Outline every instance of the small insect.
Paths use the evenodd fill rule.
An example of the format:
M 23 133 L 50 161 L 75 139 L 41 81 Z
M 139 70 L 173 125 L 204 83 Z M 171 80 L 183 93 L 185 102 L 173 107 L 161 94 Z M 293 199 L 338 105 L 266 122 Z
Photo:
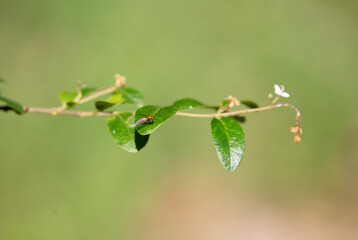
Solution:
M 148 115 L 138 114 L 141 115 L 145 116 L 145 117 L 139 119 L 135 124 L 135 126 L 139 126 L 143 124 L 146 124 L 153 123 L 154 119 L 154 116 L 152 115 L 147 116 Z

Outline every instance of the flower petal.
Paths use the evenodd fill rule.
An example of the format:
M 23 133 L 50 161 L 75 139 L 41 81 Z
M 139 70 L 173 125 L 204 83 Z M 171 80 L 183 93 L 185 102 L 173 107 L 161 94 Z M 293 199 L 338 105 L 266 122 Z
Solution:
M 275 94 L 279 95 L 283 92 L 282 91 L 279 85 L 275 84 L 274 86 L 275 92 Z
M 287 92 L 283 92 L 279 95 L 282 97 L 287 98 L 291 96 L 287 93 Z

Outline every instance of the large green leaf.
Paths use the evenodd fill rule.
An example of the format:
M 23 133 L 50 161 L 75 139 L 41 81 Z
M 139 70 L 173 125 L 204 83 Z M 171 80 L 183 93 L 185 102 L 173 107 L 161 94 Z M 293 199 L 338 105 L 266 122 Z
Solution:
M 122 147 L 125 150 L 129 152 L 137 152 L 143 148 L 147 143 L 149 139 L 149 135 L 141 136 L 143 135 L 138 134 L 134 126 L 130 126 L 127 122 L 132 113 L 128 112 L 119 114 L 117 117 L 107 119 L 107 125 L 110 133 L 118 145 Z
M 150 123 L 144 123 L 136 127 L 138 132 L 142 135 L 145 135 L 150 134 L 153 132 L 160 126 L 177 112 L 178 108 L 178 107 L 174 106 L 162 107 L 148 105 L 150 106 L 145 106 L 137 110 L 135 114 L 135 122 L 136 122 L 141 118 L 148 116 L 154 116 L 154 120 Z
M 106 100 L 104 101 L 100 100 L 95 102 L 96 109 L 99 111 L 103 111 L 115 105 L 121 104 L 125 100 L 122 98 L 122 94 L 118 93 L 110 97 Z
M 116 91 L 120 93 L 121 93 L 124 100 L 124 103 L 132 104 L 136 104 L 138 107 L 142 107 L 144 103 L 144 96 L 137 90 L 132 88 L 128 88 L 126 87 Z
M 219 119 L 213 118 L 211 122 L 211 127 L 213 140 L 220 160 L 226 171 L 230 173 L 236 170 L 239 165 L 244 153 L 246 144 L 245 140 L 245 136 L 243 131 L 239 123 L 235 119 L 226 117 L 223 117 Z
M 3 107 L 3 110 L 8 110 L 8 109 L 9 108 L 11 109 L 18 113 L 23 113 L 24 111 L 24 109 L 22 105 L 14 101 L 9 99 L 2 96 L 0 96 L 0 102 L 4 102 L 6 105 L 4 109 Z M 5 108 L 7 107 L 8 107 L 8 108 Z
M 183 110 L 190 109 L 194 108 L 203 107 L 206 105 L 194 99 L 186 98 L 177 101 L 173 103 L 173 105 L 178 107 L 178 110 Z
M 259 106 L 258 104 L 250 100 L 241 100 L 240 103 L 250 108 L 258 108 Z

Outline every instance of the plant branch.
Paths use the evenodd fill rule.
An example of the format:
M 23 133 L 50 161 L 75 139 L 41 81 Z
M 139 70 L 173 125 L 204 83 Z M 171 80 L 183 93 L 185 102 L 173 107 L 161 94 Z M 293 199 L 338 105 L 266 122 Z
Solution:
M 65 105 L 60 107 L 54 108 L 36 108 L 24 106 L 25 113 L 30 112 L 28 113 L 33 113 L 46 114 L 54 116 L 59 115 L 66 115 L 82 117 L 97 116 L 110 116 L 119 114 L 119 112 L 98 112 L 76 111 L 70 111 L 66 110 L 67 106 Z M 125 77 L 121 76 L 118 74 L 114 76 L 116 77 L 115 85 L 110 87 L 98 90 L 90 94 L 83 98 L 82 99 L 81 84 L 80 80 L 77 84 L 77 88 L 78 94 L 77 98 L 75 102 L 78 104 L 82 104 L 104 95 L 112 93 L 121 88 L 125 87 Z
M 176 115 L 181 116 L 189 117 L 204 118 L 222 117 L 226 117 L 235 116 L 241 114 L 245 114 L 253 112 L 258 112 L 272 109 L 282 107 L 289 107 L 295 110 L 296 111 L 296 115 L 297 121 L 301 122 L 301 115 L 298 109 L 294 106 L 290 104 L 286 103 L 282 104 L 279 104 L 273 105 L 257 108 L 247 109 L 229 112 L 220 113 L 206 114 L 201 114 L 182 112 L 177 112 Z
M 41 108 L 25 107 L 25 112 L 31 113 L 35 113 L 44 114 L 55 116 L 58 115 L 65 115 L 81 117 L 101 116 L 110 116 L 119 114 L 119 112 L 99 112 L 79 111 L 74 111 L 62 110 L 58 108 Z
M 301 115 L 298 109 L 294 106 L 285 102 L 284 104 L 279 104 L 267 106 L 259 108 L 247 109 L 229 112 L 220 113 L 206 114 L 191 113 L 183 112 L 177 112 L 175 115 L 179 116 L 199 118 L 229 117 L 238 115 L 243 114 L 247 114 L 253 112 L 257 112 L 283 107 L 289 107 L 296 111 L 296 118 L 299 125 L 301 122 Z M 100 112 L 78 111 L 72 111 L 62 110 L 58 108 L 38 108 L 26 107 L 24 112 L 33 113 L 46 114 L 55 116 L 58 115 L 68 115 L 81 117 L 102 116 L 112 116 L 117 115 L 121 112 L 114 111 L 116 112 Z
M 120 85 L 116 85 L 94 92 L 83 98 L 76 103 L 81 104 L 82 104 L 92 100 L 96 98 L 104 95 L 109 94 L 116 91 L 118 89 L 122 87 L 124 87 Z

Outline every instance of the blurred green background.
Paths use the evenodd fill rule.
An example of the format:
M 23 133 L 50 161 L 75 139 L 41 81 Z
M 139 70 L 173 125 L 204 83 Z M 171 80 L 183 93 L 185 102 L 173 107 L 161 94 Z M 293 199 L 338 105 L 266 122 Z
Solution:
M 53 107 L 59 105 L 58 95 L 60 91 L 74 89 L 78 79 L 90 86 L 111 86 L 116 72 L 126 76 L 128 85 L 140 90 L 146 96 L 146 104 L 167 105 L 182 97 L 192 97 L 209 104 L 217 104 L 230 94 L 240 99 L 252 99 L 263 105 L 268 104 L 267 94 L 273 91 L 273 84 L 283 84 L 291 95 L 288 101 L 301 109 L 303 120 L 302 144 L 296 145 L 288 128 L 296 123 L 292 109 L 280 109 L 249 115 L 243 127 L 247 137 L 247 149 L 243 160 L 236 173 L 228 174 L 220 164 L 211 139 L 210 120 L 175 117 L 153 134 L 146 148 L 136 154 L 127 153 L 115 144 L 107 129 L 104 118 L 98 117 L 84 119 L 62 116 L 55 117 L 31 114 L 20 116 L 10 113 L 0 113 L 0 239 L 289 239 L 357 239 L 358 209 L 357 166 L 358 104 L 356 92 L 358 88 L 358 1 L 309 0 L 297 1 L 186 0 L 178 1 L 98 1 L 0 0 L 0 77 L 8 82 L 0 86 L 3 94 L 31 107 Z

